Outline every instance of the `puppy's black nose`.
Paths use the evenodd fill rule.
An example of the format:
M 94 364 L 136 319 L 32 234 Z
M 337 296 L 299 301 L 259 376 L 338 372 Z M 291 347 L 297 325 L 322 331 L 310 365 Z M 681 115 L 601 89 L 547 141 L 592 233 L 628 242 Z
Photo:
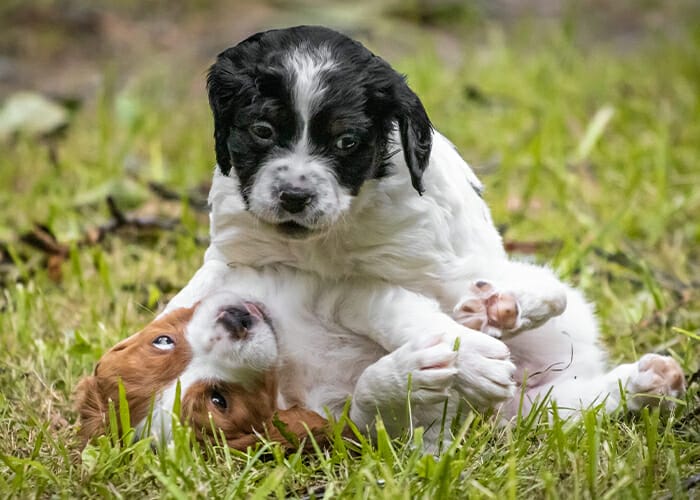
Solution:
M 304 210 L 314 199 L 314 194 L 310 191 L 304 189 L 289 187 L 282 190 L 279 195 L 280 204 L 283 209 L 290 213 L 295 214 Z
M 249 328 L 253 325 L 254 319 L 250 313 L 243 307 L 231 307 L 222 311 L 218 316 L 217 320 L 229 333 L 233 339 L 240 340 L 247 338 Z

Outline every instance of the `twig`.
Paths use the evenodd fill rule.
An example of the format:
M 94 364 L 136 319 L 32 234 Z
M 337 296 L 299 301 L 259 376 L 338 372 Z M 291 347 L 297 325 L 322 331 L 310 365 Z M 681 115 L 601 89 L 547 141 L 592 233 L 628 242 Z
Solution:
M 34 228 L 31 231 L 20 236 L 20 240 L 48 254 L 64 257 L 68 255 L 69 249 L 67 245 L 59 243 L 56 238 L 47 226 L 36 223 Z
M 626 253 L 621 251 L 609 252 L 599 247 L 592 247 L 593 253 L 598 256 L 610 262 L 617 264 L 630 270 L 637 274 L 643 274 L 647 271 L 644 266 L 640 264 L 641 259 L 636 260 L 632 258 Z M 658 282 L 668 288 L 678 293 L 680 293 L 688 288 L 696 288 L 700 287 L 700 281 L 693 280 L 687 283 L 683 282 L 671 275 L 655 269 L 648 270 Z
M 180 221 L 176 219 L 168 219 L 149 216 L 132 216 L 123 212 L 117 205 L 112 197 L 108 195 L 107 200 L 108 208 L 113 219 L 91 231 L 84 240 L 84 243 L 93 244 L 100 242 L 108 234 L 125 227 L 132 227 L 139 230 L 162 230 L 171 231 L 178 227 Z
M 679 430 L 689 426 L 689 424 L 700 417 L 700 406 L 696 406 L 693 410 L 684 415 L 683 417 L 676 421 L 676 422 L 673 426 L 675 430 Z
M 542 252 L 545 250 L 554 250 L 560 248 L 562 244 L 561 241 L 556 240 L 548 241 L 521 241 L 507 240 L 503 243 L 507 252 L 514 252 L 524 254 L 534 254 Z
M 107 205 L 111 215 L 114 217 L 116 225 L 119 226 L 127 224 L 127 219 L 123 212 L 118 207 L 113 197 L 109 195 L 106 200 L 107 201 Z
M 160 183 L 150 181 L 152 182 L 148 182 L 148 186 L 151 191 L 162 199 L 172 201 L 181 201 L 186 198 L 190 206 L 197 211 L 204 212 L 208 212 L 209 208 L 207 200 L 199 197 L 183 195 L 171 189 Z

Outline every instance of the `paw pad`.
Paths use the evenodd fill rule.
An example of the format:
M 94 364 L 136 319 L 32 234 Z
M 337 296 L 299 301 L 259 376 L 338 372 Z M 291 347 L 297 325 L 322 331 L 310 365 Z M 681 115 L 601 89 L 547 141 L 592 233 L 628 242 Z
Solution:
M 657 406 L 668 408 L 675 406 L 673 401 L 661 398 L 665 396 L 676 398 L 683 396 L 686 387 L 685 378 L 680 366 L 672 357 L 653 354 L 647 354 L 640 359 L 637 364 L 638 373 L 630 381 L 629 390 L 632 396 L 632 406 L 634 410 L 646 406 L 652 407 Z
M 505 293 L 501 294 L 494 294 L 486 300 L 489 324 L 507 330 L 515 327 L 518 319 L 518 305 L 515 297 L 510 294 Z
M 638 366 L 640 372 L 652 372 L 662 384 L 672 391 L 677 392 L 682 392 L 685 388 L 685 378 L 681 368 L 675 360 L 669 356 L 664 356 L 653 354 L 647 354 L 640 359 Z
M 516 298 L 510 293 L 497 293 L 492 284 L 488 282 L 479 280 L 472 285 L 472 294 L 464 299 L 455 309 L 455 318 L 466 327 L 486 332 L 491 327 L 502 330 L 510 330 L 515 328 L 518 322 L 519 308 Z

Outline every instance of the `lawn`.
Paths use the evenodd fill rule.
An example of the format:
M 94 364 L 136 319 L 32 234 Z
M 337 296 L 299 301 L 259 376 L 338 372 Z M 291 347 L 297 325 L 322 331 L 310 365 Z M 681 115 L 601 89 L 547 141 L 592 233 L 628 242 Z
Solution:
M 46 138 L 20 133 L 0 145 L 0 497 L 97 496 L 197 498 L 265 497 L 448 498 L 695 498 L 700 496 L 700 89 L 700 10 L 689 1 L 663 7 L 647 2 L 642 13 L 643 25 L 621 33 L 579 19 L 596 15 L 583 8 L 555 17 L 498 20 L 469 10 L 446 22 L 449 45 L 434 24 L 416 28 L 412 10 L 392 13 L 394 22 L 413 25 L 414 51 L 403 51 L 387 46 L 393 24 L 380 24 L 369 44 L 399 68 L 424 102 L 434 124 L 454 142 L 487 186 L 485 197 L 510 249 L 520 258 L 549 263 L 561 277 L 581 288 L 596 307 L 611 363 L 628 362 L 649 351 L 670 354 L 680 362 L 690 382 L 688 394 L 673 414 L 606 415 L 592 407 L 579 422 L 547 417 L 548 407 L 509 427 L 498 427 L 488 415 L 470 415 L 458 430 L 456 442 L 438 457 L 421 453 L 420 430 L 392 442 L 379 427 L 377 440 L 338 441 L 331 451 L 286 456 L 269 445 L 247 456 L 215 445 L 193 446 L 188 428 L 178 428 L 173 445 L 154 453 L 149 442 L 119 442 L 106 436 L 80 452 L 70 398 L 77 381 L 92 370 L 99 356 L 114 343 L 143 327 L 186 282 L 201 262 L 207 235 L 206 209 L 202 207 L 214 159 L 212 133 L 202 74 L 214 53 L 142 64 L 125 78 L 117 55 L 100 69 L 101 78 L 94 93 L 71 111 L 67 128 Z

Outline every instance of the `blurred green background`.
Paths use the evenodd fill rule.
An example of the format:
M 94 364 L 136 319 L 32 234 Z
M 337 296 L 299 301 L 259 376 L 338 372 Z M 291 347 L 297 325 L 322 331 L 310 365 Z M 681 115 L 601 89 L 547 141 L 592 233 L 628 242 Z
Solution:
M 514 494 L 628 497 L 688 496 L 699 481 L 700 440 L 698 398 L 700 296 L 700 4 L 697 0 L 485 1 L 426 0 L 286 1 L 146 1 L 4 0 L 0 5 L 0 407 L 0 491 L 19 496 L 47 492 L 159 496 L 164 484 L 172 494 L 205 495 L 218 490 L 234 494 L 303 494 L 307 485 L 322 482 L 331 493 L 363 491 L 366 496 L 437 495 L 448 484 L 455 495 L 496 498 L 504 487 Z M 90 372 L 103 350 L 142 327 L 188 280 L 200 264 L 207 239 L 206 195 L 214 162 L 212 128 L 205 91 L 205 73 L 217 53 L 256 31 L 297 24 L 325 24 L 359 39 L 402 71 L 423 101 L 435 126 L 451 139 L 487 186 L 485 197 L 510 249 L 517 258 L 549 263 L 565 279 L 580 287 L 596 306 L 612 362 L 632 361 L 646 351 L 671 354 L 682 364 L 691 385 L 675 419 L 619 423 L 593 418 L 566 431 L 527 427 L 504 434 L 481 422 L 471 431 L 483 441 L 460 450 L 461 469 L 436 480 L 423 475 L 410 458 L 386 467 L 384 456 L 340 457 L 314 462 L 302 471 L 281 468 L 272 487 L 264 479 L 276 462 L 247 469 L 247 482 L 230 484 L 230 460 L 204 464 L 191 457 L 154 455 L 147 449 L 120 451 L 106 445 L 82 455 L 86 463 L 78 464 L 70 395 L 79 377 Z

